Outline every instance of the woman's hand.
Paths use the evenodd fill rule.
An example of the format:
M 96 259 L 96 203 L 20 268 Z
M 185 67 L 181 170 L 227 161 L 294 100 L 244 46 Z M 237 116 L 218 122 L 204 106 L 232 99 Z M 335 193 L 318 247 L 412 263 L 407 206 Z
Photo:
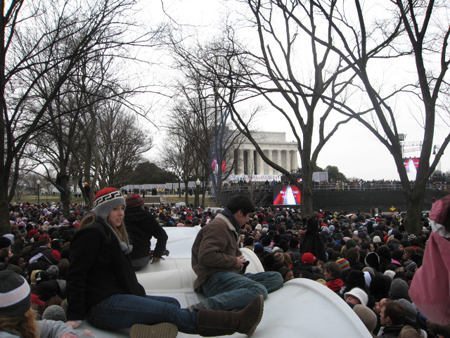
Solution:
M 72 326 L 72 328 L 76 329 L 80 324 L 80 322 L 74 321 L 68 321 L 64 324 L 71 326 Z

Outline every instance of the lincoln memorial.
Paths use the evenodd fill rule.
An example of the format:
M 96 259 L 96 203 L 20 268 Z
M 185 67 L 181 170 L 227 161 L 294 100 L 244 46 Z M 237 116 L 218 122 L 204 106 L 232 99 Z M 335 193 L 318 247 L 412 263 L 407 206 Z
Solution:
M 240 145 L 239 149 L 234 150 L 234 171 L 231 180 L 251 180 L 255 181 L 278 180 L 282 174 L 266 164 L 262 159 L 251 142 L 247 140 Z M 282 167 L 289 171 L 298 169 L 298 151 L 296 142 L 286 142 L 286 132 L 256 132 L 252 134 L 258 144 L 268 158 Z

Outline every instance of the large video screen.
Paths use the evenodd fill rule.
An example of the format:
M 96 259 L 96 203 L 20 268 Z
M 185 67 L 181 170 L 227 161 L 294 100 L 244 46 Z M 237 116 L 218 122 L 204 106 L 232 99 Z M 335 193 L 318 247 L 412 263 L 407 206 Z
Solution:
M 277 185 L 273 187 L 273 205 L 301 205 L 301 193 L 299 189 L 294 185 Z
M 419 159 L 417 158 L 405 158 L 403 159 L 405 168 L 407 173 L 412 173 L 416 174 L 419 166 Z

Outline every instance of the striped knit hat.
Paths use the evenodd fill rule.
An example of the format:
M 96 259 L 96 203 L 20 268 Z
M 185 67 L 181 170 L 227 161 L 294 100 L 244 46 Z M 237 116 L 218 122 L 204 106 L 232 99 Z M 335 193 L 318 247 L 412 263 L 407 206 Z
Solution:
M 22 315 L 30 309 L 31 303 L 30 288 L 25 278 L 10 270 L 0 271 L 0 318 L 11 317 L 17 317 Z
M 143 198 L 140 195 L 136 194 L 131 194 L 127 196 L 126 201 L 126 208 L 133 208 L 141 206 L 144 202 Z
M 119 205 L 126 206 L 125 200 L 121 193 L 115 188 L 109 187 L 110 188 L 105 188 L 99 191 L 95 196 L 93 205 L 96 213 L 99 218 L 106 222 L 109 214 L 113 208 Z
M 350 264 L 345 258 L 341 258 L 337 260 L 336 259 L 336 263 L 340 264 L 341 270 L 346 270 L 350 268 Z

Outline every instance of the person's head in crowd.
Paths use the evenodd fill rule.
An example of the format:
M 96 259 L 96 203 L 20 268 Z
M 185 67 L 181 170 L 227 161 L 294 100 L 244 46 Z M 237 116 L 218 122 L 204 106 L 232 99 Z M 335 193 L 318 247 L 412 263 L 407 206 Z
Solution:
M 293 266 L 293 260 L 291 254 L 287 253 L 282 254 L 284 255 L 284 263 L 288 268 L 289 266 L 289 268 Z
M 365 306 L 367 306 L 368 299 L 368 295 L 367 294 L 363 289 L 357 287 L 353 288 L 344 294 L 344 298 L 347 303 L 350 303 L 355 305 L 357 304 L 361 304 Z
M 281 239 L 278 244 L 278 246 L 284 253 L 288 251 L 289 249 L 288 242 L 286 240 L 282 239 Z
M 382 326 L 399 325 L 404 325 L 405 317 L 405 310 L 403 306 L 399 303 L 391 300 L 388 300 L 382 304 L 380 311 L 380 322 Z
M 144 199 L 138 194 L 128 194 L 126 200 L 126 209 L 130 209 L 137 208 L 144 210 Z
M 356 247 L 352 247 L 348 249 L 345 255 L 345 258 L 349 261 L 350 265 L 351 265 L 358 262 L 360 258 L 359 250 Z
M 301 261 L 303 264 L 312 265 L 316 261 L 316 257 L 311 253 L 310 252 L 306 252 L 302 255 L 301 260 Z
M 244 247 L 247 247 L 253 249 L 253 246 L 255 242 L 255 238 L 252 236 L 247 236 L 246 238 L 245 236 L 243 243 Z
M 26 265 L 25 259 L 24 259 L 22 255 L 18 254 L 14 254 L 9 258 L 8 263 L 10 265 L 14 265 L 19 267 L 22 271 L 22 272 L 25 271 Z
M 401 250 L 403 250 L 407 247 L 410 247 L 410 242 L 406 239 L 402 239 L 401 241 L 400 239 L 399 247 L 397 247 Z
M 0 249 L 0 263 L 3 263 L 8 264 L 8 261 L 11 256 L 12 258 L 12 254 L 9 248 L 4 248 Z
M 391 253 L 389 247 L 385 245 L 383 245 L 379 247 L 377 253 L 381 259 L 381 257 L 382 257 L 389 260 L 390 262 L 391 257 Z
M 392 252 L 392 259 L 400 263 L 402 262 L 402 258 L 404 254 L 403 250 L 397 249 Z
M 283 253 L 281 252 L 278 252 L 274 253 L 275 264 L 279 262 L 283 264 L 284 266 L 284 259 L 285 257 Z
M 60 296 L 60 288 L 58 282 L 54 280 L 50 280 L 48 281 L 42 282 L 38 285 L 37 292 L 39 299 L 45 302 L 44 311 L 48 306 L 53 305 L 60 305 L 64 301 L 63 300 Z
M 417 326 L 418 315 L 418 311 L 416 307 L 411 302 L 406 299 L 402 298 L 396 300 L 395 301 L 399 303 L 404 307 L 405 311 L 405 324 Z
M 314 217 L 307 219 L 307 223 L 306 230 L 311 233 L 319 232 L 318 221 L 318 219 Z
M 31 295 L 30 288 L 26 280 L 21 276 L 14 272 L 8 270 L 0 271 L 0 331 L 16 331 L 20 337 L 27 338 L 37 338 L 37 326 L 34 312 L 31 308 Z
M 366 284 L 365 279 L 364 273 L 362 271 L 350 269 L 350 270 L 346 275 L 344 282 L 346 283 L 346 291 L 350 290 L 355 287 L 362 288 L 360 289 L 365 289 Z M 344 273 L 343 276 L 345 275 Z
M 3 236 L 0 236 L 0 249 L 4 249 L 5 248 L 9 250 L 7 251 L 9 251 L 12 245 L 11 241 L 7 238 Z
M 382 275 L 376 274 L 375 275 L 370 283 L 369 292 L 372 297 L 373 295 L 373 297 L 375 301 L 379 301 L 384 298 L 388 298 L 390 286 L 386 278 L 385 279 Z
M 373 237 L 372 241 L 374 244 L 381 245 L 383 243 L 380 236 L 377 235 Z
M 350 268 L 350 263 L 344 258 L 340 258 L 336 260 L 336 263 L 339 264 L 340 267 L 342 271 L 347 270 L 351 269 Z
M 323 265 L 323 273 L 326 280 L 334 279 L 336 278 L 340 278 L 342 270 L 339 264 L 335 262 L 328 262 Z
M 409 325 L 405 325 L 400 332 L 398 336 L 398 338 L 421 338 L 423 337 L 421 333 L 414 327 Z
M 409 295 L 409 286 L 405 280 L 398 278 L 394 279 L 393 280 L 390 287 L 390 298 L 394 299 L 398 299 L 403 298 L 409 300 L 410 300 Z
M 50 305 L 43 311 L 42 318 L 43 319 L 58 321 L 66 322 L 67 321 L 67 317 L 64 308 L 59 305 Z
M 25 246 L 25 242 L 20 238 L 19 239 L 15 239 L 14 244 L 11 249 L 11 252 L 14 254 L 22 254 Z
M 377 322 L 377 317 L 374 311 L 369 308 L 368 307 L 361 304 L 356 304 L 353 308 L 353 310 L 358 316 L 364 324 L 370 333 L 372 334 L 374 329 L 376 328 Z
M 294 275 L 292 270 L 289 268 L 285 266 L 283 266 L 278 270 L 281 274 L 283 278 L 284 282 L 286 282 L 292 279 L 294 279 Z
M 289 242 L 289 248 L 292 249 L 298 249 L 299 247 L 299 241 L 296 237 L 292 237 Z
M 267 247 L 271 245 L 272 237 L 269 235 L 267 235 L 261 238 L 261 244 L 265 247 Z
M 233 214 L 235 218 L 238 217 L 237 221 L 241 226 L 248 222 L 250 214 L 256 210 L 255 205 L 249 197 L 245 195 L 236 195 L 231 198 L 226 205 L 226 208 Z
M 403 249 L 403 255 L 402 257 L 403 261 L 407 261 L 411 259 L 411 258 L 416 252 L 416 251 L 413 247 L 409 246 Z
M 379 271 L 380 261 L 380 259 L 377 253 L 375 252 L 371 252 L 367 254 L 364 260 L 365 265 L 369 267 L 371 267 L 375 269 L 375 271 Z
M 261 243 L 257 242 L 256 242 L 253 249 L 255 253 L 255 254 L 259 255 L 257 254 L 263 254 L 264 252 L 264 247 Z

